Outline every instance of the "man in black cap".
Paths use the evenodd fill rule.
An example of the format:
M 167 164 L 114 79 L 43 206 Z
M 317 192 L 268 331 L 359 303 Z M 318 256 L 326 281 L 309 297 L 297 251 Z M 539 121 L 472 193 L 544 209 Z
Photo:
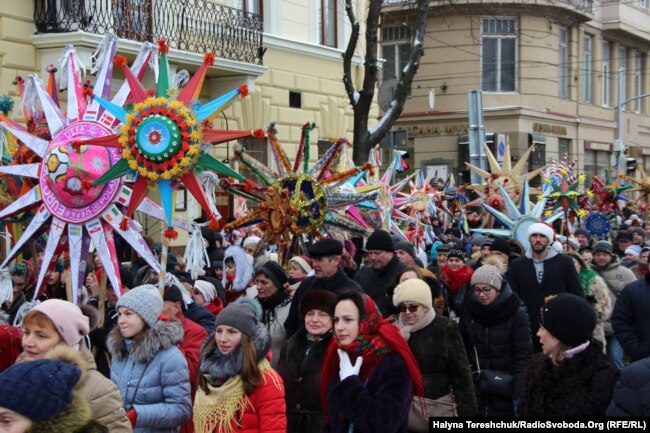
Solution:
M 421 261 L 417 258 L 415 248 L 410 242 L 406 241 L 398 241 L 395 245 L 395 254 L 400 262 L 409 267 L 415 266 L 421 268 L 423 267 Z
M 625 258 L 625 251 L 628 247 L 632 245 L 632 235 L 629 231 L 625 230 L 620 230 L 616 238 L 615 248 L 613 252 L 619 259 Z
M 201 326 L 209 333 L 214 332 L 214 315 L 207 309 L 196 304 L 189 294 L 194 288 L 195 281 L 188 272 L 182 271 L 174 271 L 172 273 L 180 282 L 187 293 L 183 298 L 185 302 L 182 303 L 182 312 L 184 316 Z
M 398 312 L 392 303 L 392 285 L 398 274 L 407 268 L 402 264 L 396 255 L 391 236 L 387 231 L 381 230 L 376 230 L 369 237 L 366 243 L 365 249 L 366 255 L 364 261 L 364 268 L 357 272 L 355 279 L 366 293 L 375 301 L 379 310 L 382 314 L 387 315 Z
M 315 243 L 308 248 L 308 254 L 312 258 L 314 275 L 304 279 L 294 294 L 288 316 L 284 324 L 286 332 L 286 338 L 288 339 L 300 328 L 300 320 L 299 307 L 302 296 L 306 293 L 313 290 L 324 290 L 332 292 L 336 292 L 348 289 L 356 289 L 361 290 L 360 286 L 346 275 L 340 265 L 343 252 L 343 244 L 336 239 L 326 238 Z

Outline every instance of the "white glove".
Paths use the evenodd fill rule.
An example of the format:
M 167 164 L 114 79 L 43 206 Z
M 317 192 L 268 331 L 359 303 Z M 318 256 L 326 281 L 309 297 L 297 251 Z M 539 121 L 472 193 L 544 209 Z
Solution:
M 337 349 L 338 354 L 340 359 L 340 371 L 339 373 L 341 382 L 349 376 L 358 375 L 363 361 L 362 357 L 358 356 L 356 361 L 353 366 L 351 362 L 348 353 L 340 349 Z

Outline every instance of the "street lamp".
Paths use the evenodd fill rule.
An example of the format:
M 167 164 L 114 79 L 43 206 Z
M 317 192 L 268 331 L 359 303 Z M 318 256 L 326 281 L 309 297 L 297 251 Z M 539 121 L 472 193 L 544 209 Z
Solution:
M 614 144 L 615 152 L 618 152 L 618 156 L 617 171 L 619 175 L 626 172 L 625 146 L 623 145 L 622 134 L 623 125 L 622 124 L 623 106 L 628 103 L 637 100 L 650 96 L 650 93 L 648 93 L 630 98 L 623 101 L 625 88 L 624 83 L 625 76 L 624 75 L 624 68 L 619 68 L 618 75 L 618 103 L 616 107 L 617 113 L 616 138 Z M 615 166 L 614 161 L 612 161 L 612 166 Z M 612 159 L 617 158 L 614 155 Z

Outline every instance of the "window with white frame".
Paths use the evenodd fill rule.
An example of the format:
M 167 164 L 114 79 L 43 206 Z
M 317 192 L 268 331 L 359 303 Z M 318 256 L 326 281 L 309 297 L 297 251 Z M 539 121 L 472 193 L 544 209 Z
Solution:
M 320 40 L 320 44 L 323 45 L 336 48 L 337 46 L 337 25 L 336 21 L 337 13 L 337 0 L 320 0 L 319 4 L 320 8 L 319 18 Z
M 639 0 L 639 4 L 641 8 L 648 9 L 648 0 Z
M 642 95 L 643 63 L 643 59 L 640 53 L 636 52 L 634 56 L 634 96 L 638 97 Z M 642 102 L 641 99 L 638 99 L 633 102 L 635 102 L 634 109 L 636 113 L 641 113 L 641 106 Z
M 582 100 L 584 103 L 588 103 L 592 102 L 592 66 L 593 44 L 593 36 L 586 33 L 583 37 L 582 73 Z
M 481 83 L 483 91 L 492 92 L 516 92 L 516 65 L 517 27 L 515 18 L 491 18 L 482 18 L 481 33 Z
M 625 47 L 619 47 L 618 54 L 619 52 L 618 67 L 618 72 L 622 71 L 622 76 L 619 74 L 617 80 L 622 80 L 622 91 L 620 97 L 621 100 L 627 100 L 627 88 L 626 84 L 627 66 L 627 51 Z
M 602 48 L 602 86 L 601 90 L 602 98 L 602 105 L 606 107 L 610 107 L 610 91 L 611 93 L 610 84 L 611 77 L 610 64 L 610 45 L 608 41 L 603 41 Z
M 569 31 L 567 27 L 561 26 L 559 30 L 559 97 L 565 99 L 569 99 Z
M 385 60 L 382 69 L 382 80 L 401 77 L 401 72 L 407 63 L 409 58 L 411 46 L 410 40 L 411 36 L 410 28 L 406 26 L 403 25 L 399 26 L 389 26 L 382 29 L 382 45 L 381 43 L 382 56 Z

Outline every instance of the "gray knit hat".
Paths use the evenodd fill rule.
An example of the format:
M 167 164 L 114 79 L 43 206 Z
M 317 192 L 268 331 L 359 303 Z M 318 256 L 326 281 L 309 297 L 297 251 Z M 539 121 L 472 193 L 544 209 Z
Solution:
M 120 307 L 125 307 L 135 312 L 150 327 L 154 327 L 163 309 L 163 299 L 158 288 L 150 283 L 133 288 L 120 297 L 116 305 L 116 310 Z
M 497 267 L 493 265 L 486 264 L 479 267 L 473 274 L 471 280 L 471 285 L 473 286 L 476 284 L 483 284 L 488 285 L 494 287 L 498 291 L 500 290 L 503 279 L 500 271 Z
M 613 247 L 611 243 L 607 241 L 601 240 L 595 244 L 592 251 L 595 254 L 599 252 L 604 252 L 610 255 L 613 255 Z
M 256 328 L 258 324 L 262 309 L 258 301 L 249 297 L 246 296 L 238 298 L 235 302 L 229 304 L 217 315 L 215 323 L 215 328 L 221 325 L 225 325 L 235 328 L 250 337 L 256 335 Z

